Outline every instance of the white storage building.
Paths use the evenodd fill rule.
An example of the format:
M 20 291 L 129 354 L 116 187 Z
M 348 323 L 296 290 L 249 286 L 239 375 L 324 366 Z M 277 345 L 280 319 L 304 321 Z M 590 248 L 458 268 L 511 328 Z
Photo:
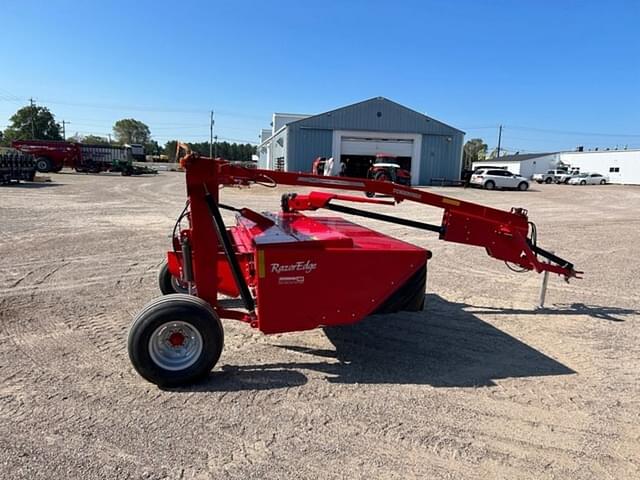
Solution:
M 604 151 L 591 151 L 561 152 L 559 159 L 564 164 L 579 168 L 581 172 L 586 172 L 599 173 L 609 177 L 610 183 L 625 184 L 633 184 L 640 185 L 640 150 L 606 150 Z
M 530 178 L 537 173 L 543 173 L 550 169 L 554 169 L 559 162 L 560 158 L 557 152 L 551 153 L 523 154 L 510 155 L 491 160 L 486 160 L 474 162 L 472 166 L 473 169 L 480 168 L 503 168 L 508 170 L 512 173 L 522 175 L 523 177 Z

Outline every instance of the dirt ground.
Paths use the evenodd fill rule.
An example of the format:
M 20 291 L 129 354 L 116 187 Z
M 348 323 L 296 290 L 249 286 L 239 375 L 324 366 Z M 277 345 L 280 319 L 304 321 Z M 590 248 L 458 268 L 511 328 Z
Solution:
M 266 336 L 239 322 L 225 322 L 225 352 L 208 380 L 189 389 L 163 391 L 136 375 L 127 357 L 126 340 L 131 319 L 144 304 L 159 294 L 155 274 L 169 245 L 168 234 L 185 201 L 183 175 L 163 172 L 156 177 L 64 174 L 53 175 L 54 183 L 0 188 L 0 479 L 64 478 L 299 479 L 347 478 L 640 479 L 640 187 L 612 186 L 579 187 L 544 185 L 523 193 L 437 188 L 432 190 L 502 208 L 525 206 L 538 226 L 540 245 L 574 261 L 585 277 L 567 284 L 555 276 L 550 277 L 546 310 L 535 311 L 542 276 L 514 273 L 476 248 L 442 242 L 433 234 L 367 220 L 362 223 L 432 250 L 424 312 L 372 317 L 353 327 Z M 223 202 L 264 210 L 277 210 L 281 192 L 260 188 L 222 191 Z M 405 217 L 439 222 L 440 210 L 406 203 L 392 211 Z

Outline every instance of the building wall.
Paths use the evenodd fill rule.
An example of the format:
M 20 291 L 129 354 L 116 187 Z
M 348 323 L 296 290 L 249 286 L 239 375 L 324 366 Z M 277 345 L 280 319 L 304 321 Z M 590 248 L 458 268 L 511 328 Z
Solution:
M 551 169 L 555 169 L 559 162 L 559 156 L 556 154 L 552 154 L 528 160 L 524 162 L 520 169 L 520 175 L 530 179 L 534 174 L 543 173 Z
M 608 176 L 611 183 L 630 184 L 640 185 L 640 150 L 619 150 L 617 151 L 581 152 L 561 152 L 560 157 L 561 161 L 574 167 L 579 167 L 582 172 L 588 172 L 599 173 Z M 619 172 L 611 172 L 611 168 L 617 168 Z
M 309 115 L 298 114 L 278 113 L 274 113 L 272 117 L 272 134 L 276 132 L 285 125 L 298 120 L 304 119 L 309 117 Z
M 279 162 L 283 162 L 284 169 L 288 170 L 287 159 L 287 141 L 288 133 L 286 128 L 274 136 L 270 144 L 270 154 L 267 169 L 277 169 Z
M 423 135 L 422 140 L 420 174 L 418 182 L 421 185 L 427 185 L 436 179 L 459 180 L 461 176 L 462 160 L 463 135 L 442 136 L 440 135 Z
M 474 162 L 471 168 L 492 167 L 504 168 L 515 174 L 518 174 L 530 179 L 535 173 L 543 173 L 550 169 L 556 168 L 559 160 L 559 154 L 552 154 L 519 161 L 514 161 L 486 160 L 479 162 Z
M 473 162 L 472 169 L 481 168 L 491 167 L 502 168 L 506 169 L 515 174 L 521 174 L 521 165 L 527 161 L 518 162 L 510 161 L 495 161 L 487 160 L 485 161 Z
M 332 150 L 333 134 L 332 130 L 301 127 L 295 123 L 287 127 L 288 132 L 287 161 L 287 165 L 288 171 L 306 172 L 310 172 L 312 163 L 317 156 L 332 157 Z
M 263 145 L 263 142 L 269 138 L 272 134 L 271 129 L 262 129 L 260 135 L 260 145 L 257 152 L 259 157 L 258 164 L 258 168 L 268 168 L 270 155 L 270 147 L 267 145 Z

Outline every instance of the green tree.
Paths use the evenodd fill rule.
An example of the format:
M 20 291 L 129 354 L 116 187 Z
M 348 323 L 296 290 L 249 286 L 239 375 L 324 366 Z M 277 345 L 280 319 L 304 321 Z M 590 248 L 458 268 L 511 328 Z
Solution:
M 145 154 L 148 155 L 159 155 L 161 154 L 163 149 L 160 146 L 158 142 L 154 140 L 150 140 L 150 141 L 144 144 Z
M 175 160 L 177 141 L 175 140 L 171 140 L 166 142 L 164 148 L 164 152 L 163 152 L 168 158 L 170 162 L 174 162 Z
M 89 134 L 91 135 L 87 135 L 80 137 L 78 141 L 85 144 L 100 145 L 110 145 L 108 138 Z
M 251 156 L 256 153 L 256 146 L 249 144 L 240 144 L 223 141 L 215 143 L 213 150 L 217 156 L 228 160 L 239 161 L 247 161 L 251 160 Z M 209 156 L 209 142 L 200 142 L 196 143 L 187 143 L 192 151 L 205 156 Z M 171 140 L 166 143 L 164 147 L 164 154 L 168 156 L 170 161 L 175 161 L 177 140 Z
M 119 143 L 126 144 L 146 144 L 150 142 L 151 133 L 149 127 L 144 123 L 138 120 L 132 119 L 122 119 L 114 123 L 113 132 L 116 139 Z
M 474 138 L 466 142 L 463 148 L 463 169 L 467 170 L 471 170 L 473 162 L 483 160 L 486 158 L 488 147 L 481 138 Z
M 10 124 L 5 130 L 3 136 L 3 141 L 7 144 L 14 140 L 27 140 L 31 139 L 46 140 L 62 140 L 60 125 L 55 122 L 54 115 L 50 112 L 48 108 L 34 105 L 20 108 L 10 119 Z

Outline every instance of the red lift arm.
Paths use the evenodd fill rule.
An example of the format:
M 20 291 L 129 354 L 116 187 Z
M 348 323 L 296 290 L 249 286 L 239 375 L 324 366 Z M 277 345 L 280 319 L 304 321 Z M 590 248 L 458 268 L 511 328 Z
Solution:
M 397 184 L 357 178 L 334 177 L 246 168 L 234 165 L 222 159 L 210 159 L 189 153 L 181 162 L 186 171 L 188 196 L 190 201 L 193 249 L 200 252 L 209 251 L 207 255 L 195 256 L 194 269 L 198 282 L 198 295 L 214 304 L 216 296 L 215 248 L 210 244 L 217 236 L 211 221 L 211 214 L 204 197 L 208 193 L 213 202 L 218 203 L 218 191 L 220 186 L 247 186 L 254 184 L 306 186 L 377 193 L 392 197 L 397 203 L 407 200 L 444 209 L 442 225 L 429 228 L 419 222 L 407 221 L 403 224 L 424 227 L 438 232 L 441 240 L 484 247 L 489 255 L 527 270 L 547 271 L 563 275 L 567 280 L 580 274 L 572 264 L 537 246 L 529 236 L 530 227 L 526 209 L 514 208 L 508 212 Z M 292 195 L 283 199 L 283 210 L 288 211 L 316 210 L 322 208 L 377 217 L 383 216 L 331 204 L 333 200 L 367 203 L 382 203 L 378 200 L 320 192 L 312 192 L 307 195 Z M 538 255 L 550 261 L 539 260 Z

